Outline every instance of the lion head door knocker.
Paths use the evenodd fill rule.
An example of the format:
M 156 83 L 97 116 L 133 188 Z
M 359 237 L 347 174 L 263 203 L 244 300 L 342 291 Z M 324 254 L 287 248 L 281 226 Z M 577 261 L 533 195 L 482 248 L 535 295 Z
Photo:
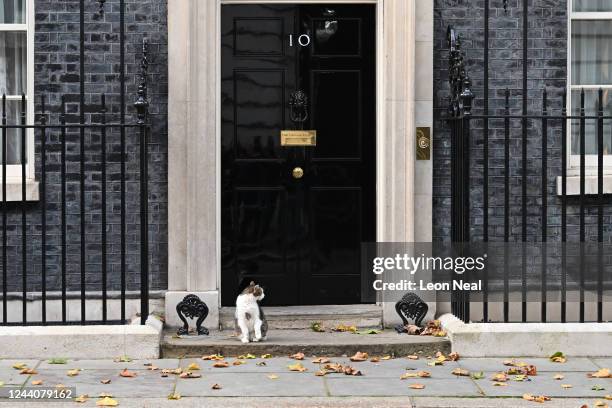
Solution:
M 304 123 L 309 117 L 308 110 L 308 98 L 304 91 L 300 90 L 295 90 L 290 96 L 289 102 L 290 112 L 290 118 L 292 122 L 294 122 L 299 129 L 303 129 Z
M 205 320 L 209 313 L 209 308 L 199 297 L 193 294 L 190 294 L 185 296 L 183 300 L 176 305 L 176 310 L 180 319 L 183 323 L 183 327 L 179 328 L 177 332 L 178 335 L 187 335 L 189 332 L 189 325 L 186 318 L 192 319 L 197 317 L 196 325 L 197 335 L 208 335 L 209 331 L 207 328 L 202 326 L 203 321 Z

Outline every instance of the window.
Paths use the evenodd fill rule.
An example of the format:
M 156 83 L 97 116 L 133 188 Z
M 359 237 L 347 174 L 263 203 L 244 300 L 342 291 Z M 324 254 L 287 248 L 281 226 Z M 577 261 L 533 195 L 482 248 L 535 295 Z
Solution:
M 569 69 L 569 99 L 568 103 L 571 114 L 576 115 L 580 114 L 581 94 L 583 89 L 585 93 L 585 109 L 586 115 L 595 116 L 598 110 L 598 90 L 603 88 L 603 107 L 605 116 L 612 116 L 612 0 L 569 0 L 570 14 L 569 28 L 570 32 Z M 597 120 L 585 120 L 585 143 L 586 165 L 591 167 L 591 173 L 596 169 L 598 148 L 597 139 Z M 579 120 L 571 120 L 570 154 L 569 163 L 571 168 L 578 168 L 580 163 L 580 127 Z M 612 167 L 612 121 L 604 120 L 604 164 Z
M 33 5 L 34 0 L 0 0 L 0 96 L 6 93 L 7 105 L 6 113 L 8 124 L 20 124 L 21 101 L 22 93 L 26 95 L 27 124 L 33 123 L 33 40 L 34 36 Z M 2 157 L 2 147 L 0 143 L 0 163 L 5 160 L 7 167 L 7 178 L 21 178 L 21 163 L 22 149 L 26 149 L 27 177 L 34 178 L 34 149 L 28 147 L 33 145 L 34 135 L 33 130 L 28 130 L 26 140 L 26 146 L 22 146 L 21 139 L 21 129 L 7 129 L 7 157 Z

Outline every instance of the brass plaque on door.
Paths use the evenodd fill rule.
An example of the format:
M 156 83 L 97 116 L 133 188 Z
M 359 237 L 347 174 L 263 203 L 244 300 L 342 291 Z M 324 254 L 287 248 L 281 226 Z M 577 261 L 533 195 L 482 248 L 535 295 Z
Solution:
M 281 130 L 281 146 L 291 147 L 304 146 L 316 146 L 316 130 Z

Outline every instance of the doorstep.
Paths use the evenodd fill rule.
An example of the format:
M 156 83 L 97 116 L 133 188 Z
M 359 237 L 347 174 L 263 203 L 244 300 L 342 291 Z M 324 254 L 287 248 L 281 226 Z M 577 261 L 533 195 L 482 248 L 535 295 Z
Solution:
M 612 355 L 612 323 L 472 323 L 466 324 L 451 314 L 445 314 L 439 318 L 452 343 L 452 350 L 464 357 L 501 357 L 514 356 L 537 357 L 547 357 L 559 351 L 569 356 L 584 357 L 604 357 Z
M 448 339 L 428 336 L 412 336 L 405 334 L 399 334 L 391 330 L 384 330 L 377 334 L 356 334 L 344 332 L 328 332 L 320 333 L 307 330 L 271 330 L 268 334 L 267 341 L 243 344 L 238 337 L 233 336 L 232 331 L 211 331 L 210 336 L 176 336 L 175 331 L 166 331 L 163 336 L 162 343 L 162 354 L 164 358 L 190 357 L 199 357 L 203 355 L 220 354 L 226 356 L 236 356 L 251 353 L 259 356 L 263 354 L 271 354 L 275 356 L 284 356 L 296 353 L 302 352 L 308 356 L 317 355 L 336 356 L 351 355 L 358 351 L 365 352 L 371 355 L 386 355 L 403 356 L 414 354 L 429 356 L 439 351 L 446 353 L 450 352 L 450 343 Z
M 381 306 L 373 304 L 356 304 L 354 305 L 320 305 L 298 306 L 264 306 L 263 308 L 270 330 L 279 329 L 310 329 L 312 322 L 320 322 L 323 327 L 335 327 L 341 324 L 351 326 L 356 326 L 360 328 L 382 328 L 383 310 Z M 220 312 L 220 330 L 234 330 L 234 307 L 221 307 Z

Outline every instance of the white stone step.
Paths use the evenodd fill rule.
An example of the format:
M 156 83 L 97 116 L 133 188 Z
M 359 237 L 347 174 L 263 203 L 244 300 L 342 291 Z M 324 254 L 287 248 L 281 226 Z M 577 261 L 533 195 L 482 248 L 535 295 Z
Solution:
M 279 329 L 310 329 L 312 322 L 319 322 L 325 327 L 329 329 L 341 324 L 353 326 L 360 328 L 380 328 L 382 325 L 382 307 L 377 305 L 369 305 L 359 304 L 357 305 L 331 305 L 264 307 L 264 311 L 270 330 Z M 220 311 L 220 326 L 221 330 L 234 330 L 234 307 L 222 307 Z

